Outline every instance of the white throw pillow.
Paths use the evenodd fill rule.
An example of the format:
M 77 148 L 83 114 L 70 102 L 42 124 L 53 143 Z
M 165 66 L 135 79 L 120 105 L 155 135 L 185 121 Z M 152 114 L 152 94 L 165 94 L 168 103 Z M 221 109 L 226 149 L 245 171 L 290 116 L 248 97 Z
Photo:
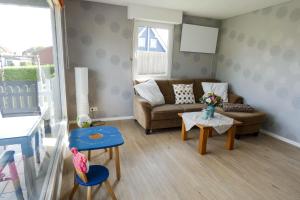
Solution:
M 202 82 L 202 87 L 205 94 L 210 93 L 214 93 L 219 96 L 223 99 L 223 102 L 228 102 L 228 83 L 214 83 L 206 82 Z
M 134 86 L 135 89 L 138 94 L 145 99 L 153 106 L 165 104 L 165 100 L 157 84 L 154 80 L 149 80 L 145 82 L 143 82 Z
M 195 103 L 195 99 L 193 91 L 193 84 L 173 84 L 173 86 L 175 97 L 175 104 L 191 104 Z

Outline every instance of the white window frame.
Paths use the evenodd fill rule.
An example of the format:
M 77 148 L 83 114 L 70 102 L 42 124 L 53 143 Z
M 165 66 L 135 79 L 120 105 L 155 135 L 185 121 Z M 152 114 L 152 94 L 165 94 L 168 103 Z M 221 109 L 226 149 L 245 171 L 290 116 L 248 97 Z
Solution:
M 173 47 L 173 39 L 174 25 L 172 24 L 167 24 L 152 22 L 139 21 L 135 20 L 134 22 L 133 39 L 133 76 L 134 80 L 145 80 L 153 78 L 154 79 L 169 79 L 171 76 L 172 61 Z M 168 59 L 167 73 L 163 75 L 156 75 L 152 74 L 146 75 L 138 75 L 137 73 L 137 69 L 136 52 L 138 49 L 138 27 L 142 27 L 140 26 L 150 26 L 156 28 L 168 29 L 169 31 L 168 43 L 167 47 Z

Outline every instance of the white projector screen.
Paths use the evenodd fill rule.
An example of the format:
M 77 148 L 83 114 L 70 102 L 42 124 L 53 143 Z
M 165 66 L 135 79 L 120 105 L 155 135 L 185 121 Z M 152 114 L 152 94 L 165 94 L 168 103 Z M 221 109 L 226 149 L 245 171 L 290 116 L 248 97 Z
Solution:
M 215 53 L 218 35 L 218 28 L 207 27 L 195 25 L 185 24 L 184 23 L 182 27 L 181 42 L 180 51 L 194 52 L 209 53 Z

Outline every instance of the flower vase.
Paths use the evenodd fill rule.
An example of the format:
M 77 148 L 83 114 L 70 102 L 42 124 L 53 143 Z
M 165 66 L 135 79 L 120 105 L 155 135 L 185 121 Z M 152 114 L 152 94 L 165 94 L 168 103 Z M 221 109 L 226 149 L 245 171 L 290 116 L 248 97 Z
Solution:
M 210 105 L 206 108 L 207 114 L 209 119 L 214 118 L 215 108 L 215 106 Z
M 207 120 L 209 116 L 209 111 L 207 109 L 203 109 L 202 114 L 202 119 Z

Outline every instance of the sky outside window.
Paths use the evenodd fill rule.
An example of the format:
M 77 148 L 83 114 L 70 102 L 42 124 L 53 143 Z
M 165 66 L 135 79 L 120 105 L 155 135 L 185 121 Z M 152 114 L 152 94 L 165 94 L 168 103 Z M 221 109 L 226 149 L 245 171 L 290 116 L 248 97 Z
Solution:
M 0 47 L 7 48 L 10 52 L 14 52 L 21 55 L 24 50 L 34 47 L 45 47 L 52 46 L 51 14 L 49 8 L 44 8 L 30 7 L 10 5 L 4 4 L 0 4 L 0 43 Z

